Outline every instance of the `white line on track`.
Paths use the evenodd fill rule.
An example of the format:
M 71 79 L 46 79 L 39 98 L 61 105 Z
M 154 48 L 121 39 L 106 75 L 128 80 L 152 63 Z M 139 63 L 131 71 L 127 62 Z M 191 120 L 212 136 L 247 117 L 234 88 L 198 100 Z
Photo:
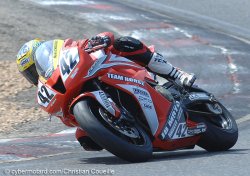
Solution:
M 69 128 L 71 129 L 67 129 L 57 133 L 55 134 L 68 134 L 75 133 L 76 129 L 77 128 Z
M 74 0 L 70 1 L 66 0 L 59 1 L 45 0 L 40 1 L 34 0 L 29 0 L 35 3 L 37 3 L 41 5 L 49 6 L 54 5 L 84 5 L 91 4 L 95 4 L 95 2 L 94 1 L 84 0 Z
M 236 123 L 239 124 L 247 121 L 250 120 L 250 114 L 247 115 L 242 117 L 236 120 Z
M 14 138 L 10 139 L 0 139 L 0 143 L 4 143 L 18 139 L 19 138 Z
M 0 164 L 4 163 L 8 163 L 17 162 L 24 161 L 35 160 L 43 158 L 47 158 L 51 157 L 65 155 L 74 153 L 72 152 L 63 152 L 61 153 L 53 154 L 40 156 L 36 157 L 31 157 L 25 158 L 15 159 L 11 160 L 11 159 L 0 161 Z

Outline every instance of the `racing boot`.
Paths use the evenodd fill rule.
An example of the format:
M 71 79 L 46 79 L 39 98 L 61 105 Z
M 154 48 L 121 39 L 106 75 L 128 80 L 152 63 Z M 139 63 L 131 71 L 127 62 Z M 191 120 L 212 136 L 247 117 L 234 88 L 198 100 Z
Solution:
M 153 72 L 166 79 L 171 80 L 172 80 L 179 85 L 185 87 L 191 87 L 195 81 L 196 79 L 195 75 L 193 74 L 189 74 L 185 72 L 180 69 L 173 66 L 168 62 L 167 61 L 161 54 L 154 52 L 148 65 L 148 68 Z
M 87 134 L 87 133 L 80 128 L 78 127 L 75 134 L 76 138 L 82 147 L 87 151 L 99 151 L 103 149 L 103 148 L 93 141 Z

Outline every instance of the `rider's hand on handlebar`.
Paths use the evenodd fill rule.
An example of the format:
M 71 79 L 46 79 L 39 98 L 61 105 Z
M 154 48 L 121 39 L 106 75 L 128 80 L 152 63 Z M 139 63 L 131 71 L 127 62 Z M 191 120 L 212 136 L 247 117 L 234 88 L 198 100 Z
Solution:
M 89 44 L 89 48 L 90 48 L 100 45 L 106 44 L 107 47 L 111 45 L 111 40 L 109 36 L 102 36 L 104 37 L 98 36 L 94 36 L 96 37 L 92 37 L 89 41 L 88 46 Z

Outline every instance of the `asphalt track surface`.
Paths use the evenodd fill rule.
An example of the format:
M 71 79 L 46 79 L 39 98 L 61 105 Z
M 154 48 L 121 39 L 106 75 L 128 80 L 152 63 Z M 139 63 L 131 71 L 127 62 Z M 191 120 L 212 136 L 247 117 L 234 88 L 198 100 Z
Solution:
M 197 147 L 193 150 L 188 150 L 159 153 L 155 153 L 153 157 L 149 162 L 133 164 L 121 160 L 105 151 L 97 152 L 89 152 L 83 151 L 75 140 L 73 133 L 64 133 L 25 139 L 20 139 L 0 140 L 0 175 L 32 175 L 31 170 L 34 173 L 47 172 L 47 175 L 80 175 L 79 172 L 83 175 L 97 175 L 102 172 L 106 172 L 110 175 L 203 175 L 249 175 L 250 154 L 249 153 L 250 140 L 249 117 L 250 112 L 249 81 L 249 51 L 250 47 L 247 43 L 232 37 L 230 35 L 222 34 L 208 28 L 203 28 L 193 23 L 178 20 L 162 13 L 146 10 L 136 6 L 126 6 L 117 2 L 100 0 L 98 1 L 71 1 L 71 4 L 59 1 L 39 1 L 38 5 L 55 10 L 63 14 L 74 16 L 76 18 L 81 18 L 85 23 L 91 23 L 98 27 L 99 25 L 120 35 L 130 35 L 142 40 L 147 44 L 154 44 L 159 52 L 168 58 L 171 63 L 189 72 L 195 73 L 199 77 L 197 84 L 201 87 L 215 94 L 232 113 L 239 124 L 240 135 L 237 144 L 230 150 L 226 152 L 209 153 Z
M 153 0 L 155 1 L 149 0 L 139 0 L 135 1 L 131 0 L 126 0 L 125 3 L 129 2 L 135 4 L 141 8 L 151 9 L 157 12 L 167 14 L 175 18 L 184 19 L 185 21 L 189 21 L 193 22 L 198 25 L 208 27 L 225 33 L 229 33 L 233 35 L 236 35 L 241 38 L 250 40 L 250 30 L 249 32 L 250 25 L 249 10 L 250 5 L 250 1 L 246 0 L 216 0 L 218 1 L 210 0 L 200 1 L 194 0 L 190 0 L 186 1 L 182 0 Z

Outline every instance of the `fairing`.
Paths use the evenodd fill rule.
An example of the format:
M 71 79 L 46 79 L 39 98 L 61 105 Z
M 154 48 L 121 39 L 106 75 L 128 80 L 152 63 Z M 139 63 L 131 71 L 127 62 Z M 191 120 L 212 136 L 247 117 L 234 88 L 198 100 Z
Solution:
M 83 98 L 90 97 L 95 99 L 112 114 L 119 117 L 119 109 L 110 102 L 113 106 L 107 105 L 107 97 L 102 95 L 106 93 L 99 91 L 82 92 L 83 88 L 87 82 L 95 79 L 111 87 L 121 90 L 134 98 L 134 102 L 130 102 L 140 106 L 149 127 L 149 134 L 152 138 L 154 147 L 166 150 L 171 150 L 175 148 L 182 148 L 196 143 L 200 136 L 193 136 L 186 138 L 163 139 L 159 137 L 163 131 L 173 104 L 164 97 L 148 84 L 147 81 L 154 82 L 147 70 L 139 65 L 125 58 L 113 54 L 109 52 L 97 51 L 90 54 L 77 47 L 65 47 L 60 54 L 59 59 L 58 66 L 50 77 L 45 81 L 40 81 L 38 92 L 48 99 L 51 98 L 50 101 L 45 104 L 40 103 L 40 104 L 44 110 L 53 115 L 59 115 L 62 117 L 67 119 L 72 126 L 79 126 L 70 110 L 75 103 Z M 43 87 L 47 89 L 48 95 L 46 92 Z M 65 90 L 60 90 L 63 86 Z

